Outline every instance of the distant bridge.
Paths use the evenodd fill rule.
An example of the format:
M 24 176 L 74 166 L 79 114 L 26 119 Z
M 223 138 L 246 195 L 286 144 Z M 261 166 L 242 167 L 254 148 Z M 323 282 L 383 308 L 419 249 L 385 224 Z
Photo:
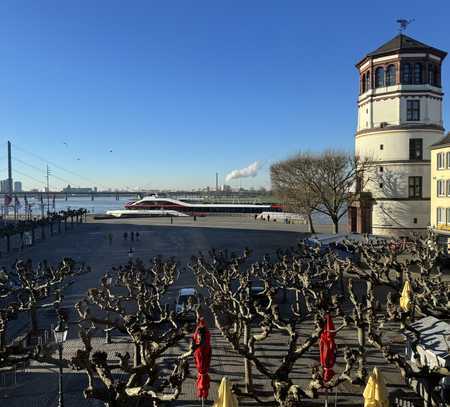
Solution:
M 149 191 L 102 191 L 80 192 L 52 191 L 23 191 L 21 192 L 15 192 L 11 194 L 0 191 L 0 200 L 3 200 L 5 195 L 17 196 L 18 198 L 31 197 L 38 199 L 42 198 L 46 200 L 54 197 L 60 199 L 67 199 L 75 197 L 90 197 L 92 201 L 97 197 L 115 197 L 118 201 L 120 197 L 130 197 L 130 199 L 140 199 L 143 197 L 157 194 L 162 197 L 193 199 L 216 201 L 235 202 L 243 201 L 248 202 L 264 202 L 269 203 L 278 201 L 270 192 L 254 191 L 227 192 L 223 191 L 183 191 L 165 192 Z

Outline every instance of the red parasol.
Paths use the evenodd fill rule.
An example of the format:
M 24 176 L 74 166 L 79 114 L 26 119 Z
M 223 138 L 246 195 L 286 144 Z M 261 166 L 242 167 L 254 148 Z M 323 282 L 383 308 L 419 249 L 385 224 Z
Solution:
M 197 396 L 202 399 L 207 399 L 210 385 L 210 378 L 208 374 L 211 360 L 211 347 L 210 340 L 211 336 L 205 322 L 204 318 L 200 318 L 193 336 L 193 340 L 196 347 L 194 354 L 194 359 L 198 374 L 196 385 L 197 391 Z
M 331 317 L 328 313 L 326 316 L 326 324 L 320 336 L 319 347 L 320 345 L 320 362 L 323 368 L 323 378 L 324 382 L 330 381 L 334 375 L 333 367 L 335 363 L 336 359 L 336 346 L 334 338 L 335 336 L 335 328 Z

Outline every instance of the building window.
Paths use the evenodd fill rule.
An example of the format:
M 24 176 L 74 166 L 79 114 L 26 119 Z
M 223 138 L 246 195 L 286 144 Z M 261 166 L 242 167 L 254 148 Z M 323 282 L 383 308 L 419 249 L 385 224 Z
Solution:
M 392 86 L 396 84 L 396 69 L 395 65 L 392 64 L 388 66 L 386 73 L 386 86 Z
M 407 100 L 407 121 L 419 121 L 420 119 L 420 100 L 416 99 L 412 100 Z
M 450 152 L 447 152 L 446 155 L 447 164 L 447 168 L 450 168 Z
M 379 183 L 379 188 L 382 189 L 383 187 L 383 183 Z
M 383 166 L 380 166 L 379 168 L 379 172 L 383 172 L 384 170 Z
M 409 155 L 410 155 L 409 159 L 412 160 L 422 160 L 423 158 L 423 143 L 421 138 L 416 138 L 418 139 L 410 139 L 409 142 Z
M 448 224 L 450 223 L 450 208 L 446 208 L 445 213 L 446 211 L 446 216 L 445 223 Z
M 445 223 L 446 219 L 445 218 L 445 209 L 443 208 L 439 208 L 438 206 L 437 211 L 437 222 L 438 224 L 442 224 Z
M 384 85 L 384 68 L 380 67 L 376 69 L 375 74 L 375 86 L 376 88 L 383 87 Z
M 365 87 L 366 91 L 370 89 L 370 74 L 368 71 L 365 76 Z
M 450 196 L 450 180 L 447 180 L 446 183 L 446 192 L 447 196 Z
M 384 145 L 382 144 L 380 144 L 380 150 L 383 150 L 384 149 Z
M 437 156 L 437 169 L 444 169 L 445 167 L 445 158 L 444 153 L 438 153 Z
M 444 180 L 438 180 L 437 183 L 437 196 L 440 197 L 445 196 L 445 190 L 446 184 Z
M 420 63 L 416 63 L 414 66 L 414 84 L 422 84 L 422 64 Z
M 435 67 L 433 64 L 429 64 L 428 67 L 428 82 L 429 84 L 434 86 L 436 82 L 435 79 Z
M 416 224 L 417 224 L 417 218 L 413 218 L 413 223 Z
M 409 198 L 421 198 L 422 196 L 422 177 L 420 176 L 412 176 L 414 177 L 409 177 L 409 195 L 408 193 Z
M 411 82 L 411 67 L 409 63 L 406 63 L 402 65 L 402 76 L 401 80 L 402 84 L 410 84 Z

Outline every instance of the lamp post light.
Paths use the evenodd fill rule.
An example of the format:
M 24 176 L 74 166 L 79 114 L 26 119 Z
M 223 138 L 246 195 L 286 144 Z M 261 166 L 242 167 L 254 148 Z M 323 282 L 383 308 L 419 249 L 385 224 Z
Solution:
M 111 344 L 111 327 L 107 323 L 105 330 L 105 344 Z M 112 281 L 112 277 L 108 274 L 105 275 L 106 280 L 106 284 L 109 290 L 110 288 L 111 290 Z M 107 311 L 106 317 L 109 322 L 110 313 L 108 309 Z
M 64 407 L 63 395 L 62 378 L 63 372 L 62 359 L 63 343 L 66 341 L 68 330 L 67 326 L 63 319 L 60 318 L 58 325 L 56 326 L 54 330 L 55 342 L 58 344 L 59 358 L 60 363 L 59 368 L 59 375 L 58 379 L 59 387 L 59 394 L 58 407 Z

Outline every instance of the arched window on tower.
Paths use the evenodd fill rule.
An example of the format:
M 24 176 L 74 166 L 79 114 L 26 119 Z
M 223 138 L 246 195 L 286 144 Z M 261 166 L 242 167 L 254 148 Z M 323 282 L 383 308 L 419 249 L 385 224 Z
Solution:
M 380 67 L 378 67 L 375 72 L 375 87 L 377 88 L 385 86 L 384 81 L 384 68 Z
M 404 84 L 410 84 L 411 82 L 411 65 L 408 63 L 406 63 L 402 65 L 402 74 L 401 83 Z
M 366 91 L 370 89 L 371 89 L 370 72 L 367 72 L 365 76 L 365 87 Z
M 396 69 L 395 65 L 392 64 L 388 66 L 386 73 L 386 86 L 392 86 L 396 84 Z
M 360 84 L 361 82 L 360 88 L 361 86 L 361 94 L 365 92 L 366 91 L 365 86 L 365 75 L 362 75 L 361 77 Z
M 434 64 L 429 64 L 428 67 L 428 84 L 432 85 L 434 86 L 436 82 L 435 73 L 435 68 Z
M 422 65 L 421 63 L 417 63 L 415 64 L 414 65 L 414 84 L 421 84 L 422 82 Z

